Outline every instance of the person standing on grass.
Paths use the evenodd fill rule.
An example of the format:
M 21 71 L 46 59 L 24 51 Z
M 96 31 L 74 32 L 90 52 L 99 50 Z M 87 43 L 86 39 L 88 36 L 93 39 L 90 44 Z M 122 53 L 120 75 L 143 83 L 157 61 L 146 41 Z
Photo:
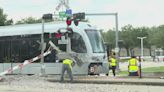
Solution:
M 109 60 L 110 66 L 112 70 L 113 74 L 113 77 L 117 76 L 116 75 L 116 70 L 117 62 L 115 56 L 116 55 L 112 55 L 110 59 Z

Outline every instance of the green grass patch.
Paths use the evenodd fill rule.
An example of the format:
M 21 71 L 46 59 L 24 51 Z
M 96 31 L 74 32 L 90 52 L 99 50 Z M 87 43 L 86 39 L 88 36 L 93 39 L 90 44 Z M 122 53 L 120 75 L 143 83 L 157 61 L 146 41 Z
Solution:
M 128 75 L 128 71 L 121 71 L 117 74 L 122 75 Z
M 159 66 L 161 67 L 154 67 L 144 68 L 143 67 L 142 72 L 164 72 L 164 66 Z M 119 75 L 128 75 L 128 71 L 121 71 L 120 70 Z
M 143 68 L 142 71 L 145 72 L 164 72 L 164 66 L 159 66 L 161 67 L 155 67 Z
M 129 59 L 120 59 L 120 62 L 128 62 Z

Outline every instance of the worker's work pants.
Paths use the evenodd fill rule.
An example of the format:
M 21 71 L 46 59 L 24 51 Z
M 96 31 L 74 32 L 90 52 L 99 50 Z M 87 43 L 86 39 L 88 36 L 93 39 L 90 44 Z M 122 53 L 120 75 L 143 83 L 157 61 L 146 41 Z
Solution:
M 67 72 L 68 76 L 69 74 L 70 81 L 73 81 L 72 71 L 69 65 L 67 64 L 63 64 L 62 68 L 61 81 L 64 81 L 64 74 L 66 70 Z
M 139 76 L 138 73 L 139 72 L 129 72 L 129 76 Z
M 113 77 L 114 76 L 116 75 L 115 70 L 116 70 L 116 66 L 112 66 Z

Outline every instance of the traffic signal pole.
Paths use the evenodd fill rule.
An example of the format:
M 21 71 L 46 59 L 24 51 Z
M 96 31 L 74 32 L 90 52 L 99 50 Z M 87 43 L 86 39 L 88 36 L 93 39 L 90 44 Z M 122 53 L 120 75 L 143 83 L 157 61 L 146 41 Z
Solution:
M 45 26 L 44 28 L 45 24 L 45 20 L 48 19 L 52 19 L 52 14 L 43 14 L 42 19 L 42 25 L 41 38 L 40 37 L 41 41 L 41 62 L 40 60 L 41 68 L 41 76 L 44 76 L 42 77 L 46 76 L 45 67 L 46 67 L 44 63 L 44 51 L 45 49 L 44 42 L 45 44 L 44 40 L 44 36 Z
M 115 18 L 115 30 L 116 28 L 115 33 L 115 51 L 117 63 L 117 70 L 119 70 L 119 56 L 118 51 L 119 53 L 119 47 L 118 43 L 119 39 L 118 32 L 118 13 L 85 13 L 85 16 L 114 16 Z M 60 16 L 58 14 L 54 14 L 54 16 Z

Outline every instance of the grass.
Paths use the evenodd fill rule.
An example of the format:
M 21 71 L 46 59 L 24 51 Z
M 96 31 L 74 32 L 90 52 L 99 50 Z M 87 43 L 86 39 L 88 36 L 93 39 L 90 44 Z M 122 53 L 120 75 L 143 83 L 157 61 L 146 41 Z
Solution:
M 159 66 L 161 67 L 155 67 L 143 68 L 142 71 L 145 72 L 164 72 L 164 66 Z
M 120 62 L 128 62 L 129 59 L 120 59 Z
M 154 67 L 144 68 L 143 67 L 142 72 L 164 72 L 164 66 L 159 66 L 161 67 Z M 118 73 L 121 75 L 128 75 L 128 71 L 122 71 Z

